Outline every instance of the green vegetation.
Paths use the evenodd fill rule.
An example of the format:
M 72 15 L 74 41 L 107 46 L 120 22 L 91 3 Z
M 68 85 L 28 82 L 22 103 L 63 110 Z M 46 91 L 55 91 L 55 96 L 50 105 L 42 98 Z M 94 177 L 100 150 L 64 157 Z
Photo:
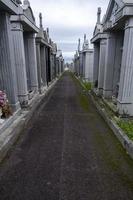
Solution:
M 85 111 L 89 111 L 89 102 L 87 96 L 84 94 L 80 93 L 79 96 L 80 104 Z
M 116 136 L 111 133 L 113 132 L 109 129 L 106 129 L 106 134 L 101 130 L 98 131 L 97 127 L 93 126 L 93 122 L 92 124 L 93 130 L 92 138 L 93 138 L 94 145 L 99 153 L 100 158 L 103 162 L 103 166 L 106 166 L 106 173 L 110 174 L 110 172 L 114 173 L 115 172 L 117 173 L 120 180 L 123 184 L 125 188 L 126 186 L 129 190 L 133 191 L 133 185 L 132 176 L 129 174 L 132 174 L 132 169 L 133 163 L 132 159 L 129 158 L 128 154 L 126 154 L 124 149 L 121 144 L 117 139 L 116 141 Z M 76 79 L 72 74 L 72 78 L 77 86 L 76 88 L 77 90 L 77 99 L 84 110 L 90 114 L 91 110 L 91 106 L 90 102 L 88 98 L 87 91 L 90 90 L 90 82 L 89 84 L 84 82 L 81 81 L 83 80 Z M 129 138 L 133 139 L 133 121 L 130 120 L 130 122 L 126 120 L 126 121 L 120 118 L 115 116 L 115 112 L 111 110 L 109 106 L 106 105 L 104 101 L 100 98 L 98 98 L 94 93 L 94 98 L 96 102 L 100 105 L 101 108 L 105 109 L 105 110 L 110 118 L 114 120 L 116 124 L 117 124 L 122 128 L 121 124 L 126 123 L 127 127 L 125 126 L 127 130 L 131 133 L 132 133 L 132 138 L 131 138 L 128 133 Z M 99 121 L 98 117 L 99 118 L 100 116 L 94 113 L 93 112 L 93 119 L 91 120 Z M 91 125 L 90 119 L 89 115 L 88 119 Z M 128 167 L 128 175 L 127 172 L 127 165 Z M 126 132 L 125 129 L 124 132 Z M 95 151 L 94 154 L 95 156 Z M 117 156 L 116 154 L 117 151 Z
M 92 83 L 86 81 L 82 81 L 82 83 L 84 87 L 85 90 L 90 91 L 92 88 Z
M 76 78 L 75 77 L 71 72 L 70 75 L 73 80 L 78 87 L 77 88 L 77 95 L 78 93 L 77 98 L 80 103 L 80 104 L 82 107 L 86 112 L 89 111 L 89 103 L 88 98 L 86 94 L 83 90 L 83 88 L 86 92 L 87 91 L 89 90 L 87 88 L 89 84 L 85 86 L 81 79 L 80 80 Z M 79 90 L 80 87 L 81 90 Z
M 133 140 L 133 120 L 128 120 L 120 119 L 117 123 L 120 128 L 126 133 L 129 138 L 129 139 Z
M 130 174 L 132 171 L 132 166 L 133 162 L 132 159 L 129 159 L 128 154 L 125 154 L 125 151 L 119 141 L 116 143 L 116 139 L 114 135 L 113 136 L 111 132 L 109 132 L 105 135 L 103 135 L 97 132 L 95 135 L 95 138 L 96 146 L 99 147 L 99 152 L 101 153 L 102 159 L 106 166 L 108 166 L 109 170 L 113 171 L 117 171 L 117 172 L 119 175 L 119 177 L 125 186 L 126 186 L 132 190 L 133 190 L 133 183 L 132 179 L 126 172 L 126 170 L 122 170 L 124 169 L 122 168 L 126 169 L 125 168 L 128 162 L 128 166 L 130 166 Z M 112 147 L 107 145 L 109 144 L 105 141 L 113 141 L 112 144 L 113 146 L 112 148 L 110 148 Z M 119 151 L 119 154 L 116 158 L 116 152 L 118 153 Z M 113 145 L 114 144 L 116 144 L 117 145 Z M 120 156 L 121 155 L 123 156 Z
M 89 103 L 87 95 L 84 93 L 85 94 L 80 94 L 79 97 L 81 106 L 83 107 L 85 111 L 88 111 L 89 109 Z M 81 80 L 80 81 L 81 87 L 84 88 L 84 89 L 86 92 L 91 90 L 92 88 L 92 84 L 90 82 L 86 82 L 85 80 L 85 82 Z

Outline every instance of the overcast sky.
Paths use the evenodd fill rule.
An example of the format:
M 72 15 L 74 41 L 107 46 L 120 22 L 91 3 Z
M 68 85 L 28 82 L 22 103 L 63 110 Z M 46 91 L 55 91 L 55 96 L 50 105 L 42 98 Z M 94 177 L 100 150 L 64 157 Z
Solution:
M 97 14 L 97 7 L 101 7 L 102 9 L 102 17 L 104 13 L 105 14 L 109 1 L 110 0 L 30 0 L 30 3 L 34 13 L 36 20 L 37 26 L 38 24 L 38 18 L 39 12 L 42 12 L 43 18 L 43 24 L 44 28 L 49 27 L 50 31 L 50 38 L 57 43 L 59 50 L 60 48 L 63 52 L 63 57 L 64 55 L 66 61 L 70 61 L 73 57 L 74 53 L 77 48 L 77 42 L 80 37 L 83 41 L 83 37 L 84 33 L 86 33 L 89 40 L 91 39 L 96 22 Z

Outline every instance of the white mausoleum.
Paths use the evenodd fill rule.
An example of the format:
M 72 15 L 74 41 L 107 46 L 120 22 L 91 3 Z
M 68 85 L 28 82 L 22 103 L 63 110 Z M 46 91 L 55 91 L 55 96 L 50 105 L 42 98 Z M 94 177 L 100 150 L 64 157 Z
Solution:
M 82 50 L 81 49 L 81 43 L 79 38 L 78 47 L 78 51 L 76 51 L 76 53 L 74 57 L 74 65 L 75 71 L 77 76 L 79 76 L 86 81 L 91 82 L 93 82 L 93 51 L 94 53 L 93 49 L 89 48 L 89 43 L 86 37 L 86 33 L 84 36 L 84 40 Z
M 38 95 L 38 91 L 41 92 L 43 91 L 44 87 L 47 87 L 49 82 L 56 78 L 57 75 L 56 64 L 57 45 L 49 38 L 49 29 L 43 30 L 42 20 L 42 16 L 40 14 L 40 27 L 38 28 L 36 24 L 34 15 L 32 10 L 30 4 L 29 0 L 24 0 L 23 3 L 19 0 L 0 0 L 0 63 L 0 90 L 5 91 L 9 100 L 9 102 L 13 109 L 15 111 L 20 109 L 20 106 L 24 107 L 29 105 Z
M 124 114 L 132 116 L 133 114 L 133 0 L 110 0 L 106 13 L 102 21 L 101 20 L 101 8 L 98 8 L 97 21 L 94 32 L 93 37 L 91 41 L 94 45 L 94 66 L 93 71 L 94 69 L 93 78 L 94 84 L 97 89 L 98 93 L 105 98 L 116 98 L 117 103 L 117 107 L 120 114 Z

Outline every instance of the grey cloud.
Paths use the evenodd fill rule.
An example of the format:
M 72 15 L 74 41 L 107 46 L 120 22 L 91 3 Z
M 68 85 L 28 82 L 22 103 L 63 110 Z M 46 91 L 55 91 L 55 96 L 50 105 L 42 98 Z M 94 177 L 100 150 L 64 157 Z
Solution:
M 58 44 L 61 50 L 62 48 L 64 51 L 65 52 L 70 52 L 71 49 L 72 52 L 76 51 L 78 44 L 76 43 L 58 43 Z
M 51 35 L 56 41 L 60 42 L 61 40 L 64 41 L 65 39 L 66 43 L 68 40 L 68 42 L 73 41 L 73 43 L 77 42 L 79 38 L 82 39 L 83 39 L 84 34 L 87 34 L 87 37 L 90 39 L 92 36 L 94 27 L 79 27 L 75 28 L 67 27 L 63 26 L 65 27 L 51 27 L 50 29 Z M 59 33 L 57 34 L 54 33 Z
M 48 1 L 44 0 L 30 0 L 33 11 L 34 11 L 37 23 L 38 23 L 38 13 L 41 11 L 44 17 L 44 27 L 45 29 L 48 25 L 50 29 L 50 35 L 53 40 L 58 43 L 59 48 L 63 49 L 64 56 L 67 61 L 72 59 L 72 51 L 74 55 L 74 53 L 77 48 L 77 42 L 80 37 L 83 41 L 83 37 L 84 33 L 86 33 L 89 40 L 91 39 L 95 25 L 96 19 L 97 7 L 101 6 L 103 11 L 103 12 L 102 16 L 106 11 L 109 0 L 66 0 L 57 0 L 59 1 L 51 0 Z M 76 13 L 77 19 L 74 14 L 75 25 L 72 25 L 70 20 L 70 23 L 71 24 L 65 23 L 68 22 L 66 17 L 68 16 L 69 18 L 70 19 L 71 15 L 68 11 L 69 6 L 70 7 L 76 10 L 72 10 L 80 13 Z M 81 8 L 86 11 L 85 12 L 85 18 L 86 22 L 82 24 L 81 18 L 82 20 L 83 11 L 81 14 Z M 58 12 L 61 12 L 61 16 L 60 18 L 56 18 L 58 13 L 56 9 L 58 9 Z M 64 12 L 62 15 L 62 7 Z M 88 23 L 92 21 L 91 25 Z M 80 23 L 77 22 L 80 20 Z M 88 14 L 87 12 L 88 9 Z

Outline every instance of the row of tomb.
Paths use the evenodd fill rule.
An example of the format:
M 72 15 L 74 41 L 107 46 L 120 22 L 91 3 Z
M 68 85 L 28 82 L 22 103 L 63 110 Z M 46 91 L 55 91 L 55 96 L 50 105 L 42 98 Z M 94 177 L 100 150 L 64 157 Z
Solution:
M 133 0 L 110 0 L 106 13 L 101 22 L 101 7 L 98 8 L 96 25 L 94 30 L 93 37 L 91 41 L 94 47 L 93 64 L 88 64 L 87 62 L 86 68 L 93 68 L 93 74 L 88 75 L 89 79 L 93 75 L 92 81 L 94 86 L 94 91 L 100 96 L 113 102 L 117 107 L 119 114 L 129 116 L 133 116 Z M 83 58 L 79 55 L 84 52 L 84 47 L 82 51 L 78 50 L 75 56 L 74 62 L 75 64 L 75 70 L 79 76 L 83 76 L 82 75 L 82 71 L 84 71 Z M 84 73 L 83 77 L 85 77 Z
M 49 29 L 44 30 L 42 20 L 42 14 L 39 15 L 40 23 L 39 29 L 36 25 L 34 16 L 30 4 L 29 0 L 24 0 L 23 3 L 19 0 L 1 0 L 0 3 L 0 86 L 1 90 L 5 92 L 7 96 L 13 111 L 19 110 L 20 106 L 24 107 L 28 105 L 30 101 L 36 97 L 39 92 L 43 93 L 47 86 L 58 76 L 63 72 L 64 68 L 64 61 L 61 50 L 57 50 L 57 45 L 50 39 L 49 34 Z

